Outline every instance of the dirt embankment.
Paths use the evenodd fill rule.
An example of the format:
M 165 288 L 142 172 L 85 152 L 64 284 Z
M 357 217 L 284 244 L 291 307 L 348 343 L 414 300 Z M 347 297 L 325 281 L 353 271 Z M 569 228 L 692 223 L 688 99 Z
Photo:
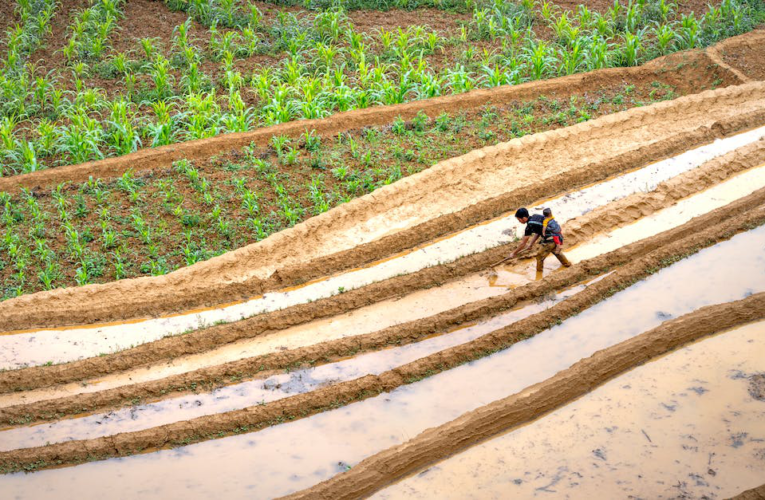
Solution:
M 598 352 L 545 381 L 530 387 L 518 393 L 467 413 L 453 421 L 425 431 L 413 439 L 368 458 L 351 469 L 313 487 L 282 498 L 297 499 L 348 499 L 365 497 L 393 482 L 505 431 L 516 428 L 540 417 L 586 394 L 622 373 L 691 342 L 718 332 L 765 318 L 765 292 L 735 302 L 705 307 L 679 318 L 669 321 L 650 331 Z
M 765 42 L 765 27 L 746 35 L 725 40 L 707 49 L 710 59 L 720 66 L 735 74 L 738 79 L 743 82 L 754 80 L 765 80 Z
M 136 401 L 155 401 L 201 390 L 208 390 L 242 380 L 267 377 L 279 370 L 295 369 L 301 366 L 316 366 L 361 353 L 419 341 L 428 336 L 446 331 L 458 325 L 485 319 L 544 295 L 576 284 L 630 262 L 664 245 L 698 232 L 718 222 L 724 211 L 725 217 L 736 217 L 754 207 L 765 204 L 765 190 L 758 195 L 752 195 L 715 212 L 696 218 L 682 226 L 577 264 L 571 268 L 512 290 L 502 295 L 464 305 L 432 316 L 390 327 L 376 332 L 339 339 L 301 348 L 252 357 L 157 380 L 96 392 L 0 408 L 0 423 L 11 426 L 58 419 L 64 416 L 103 411 L 126 405 L 134 405 Z M 18 384 L 28 384 L 34 380 L 50 380 L 52 375 L 47 367 L 39 367 L 25 372 L 23 381 L 17 380 Z M 626 198 L 614 211 L 632 210 L 645 211 L 650 203 L 643 205 Z M 69 373 L 81 373 L 94 377 L 89 364 L 83 363 Z M 664 195 L 657 193 L 653 200 L 665 197 L 673 201 L 675 194 L 670 192 Z M 693 185 L 676 179 L 672 181 L 680 187 Z M 698 177 L 710 177 L 701 173 Z
M 56 418 L 61 415 L 102 409 L 136 399 L 168 397 L 188 391 L 190 387 L 207 387 L 221 384 L 230 377 L 247 378 L 303 363 L 327 362 L 333 357 L 417 340 L 426 335 L 447 329 L 455 324 L 473 321 L 495 314 L 518 303 L 576 283 L 609 268 L 619 266 L 662 245 L 701 229 L 720 216 L 714 213 L 697 218 L 683 226 L 587 261 L 569 271 L 548 276 L 541 282 L 526 285 L 500 297 L 466 305 L 438 315 L 389 328 L 375 333 L 321 344 L 293 351 L 269 354 L 200 370 L 158 381 L 30 405 L 0 409 L 0 422 Z M 507 252 L 507 246 L 469 256 L 450 264 L 435 266 L 414 274 L 395 278 L 330 298 L 237 322 L 194 332 L 181 337 L 171 337 L 114 354 L 60 365 L 35 367 L 0 373 L 0 392 L 10 392 L 87 379 L 141 366 L 151 368 L 150 363 L 209 350 L 239 340 L 265 334 L 318 318 L 336 315 L 357 307 L 443 282 L 485 268 Z M 765 141 L 761 140 L 710 162 L 659 185 L 655 191 L 635 194 L 597 209 L 566 224 L 570 242 L 583 242 L 597 233 L 630 223 L 674 203 L 682 198 L 710 187 L 743 170 L 765 163 Z M 764 197 L 751 196 L 728 207 L 729 213 L 739 213 L 765 201 Z
M 439 163 L 429 169 L 336 208 L 260 242 L 167 275 L 37 293 L 0 303 L 1 328 L 8 330 L 90 323 L 159 315 L 251 297 L 373 261 L 500 214 L 537 199 L 548 197 L 667 156 L 765 121 L 765 83 L 757 82 L 676 99 L 504 143 Z M 409 226 L 387 237 L 375 236 L 396 226 Z
M 485 356 L 538 333 L 561 321 L 573 316 L 664 267 L 700 249 L 744 231 L 765 223 L 765 205 L 760 205 L 735 217 L 729 217 L 728 206 L 715 212 L 719 222 L 659 248 L 640 258 L 634 259 L 628 264 L 589 286 L 583 291 L 541 313 L 536 314 L 471 341 L 419 359 L 376 376 L 370 375 L 267 404 L 165 425 L 145 430 L 80 441 L 71 441 L 42 447 L 0 452 L 0 472 L 13 472 L 27 467 L 42 468 L 125 455 L 172 445 L 184 444 L 257 430 L 267 426 L 307 416 L 379 394 Z M 746 306 L 731 308 L 713 318 L 706 317 L 701 323 L 707 327 L 719 329 L 760 318 L 765 314 L 765 294 L 759 294 L 741 302 Z M 575 383 L 570 383 L 569 387 L 586 386 L 589 379 L 577 375 Z M 765 198 L 765 188 L 754 194 Z M 631 357 L 640 358 L 640 353 L 630 352 Z

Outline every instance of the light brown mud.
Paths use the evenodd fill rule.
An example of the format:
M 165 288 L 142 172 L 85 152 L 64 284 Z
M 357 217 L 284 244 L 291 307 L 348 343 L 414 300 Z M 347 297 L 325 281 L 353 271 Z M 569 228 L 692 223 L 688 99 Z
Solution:
M 91 323 L 165 314 L 247 298 L 367 263 L 506 212 L 532 200 L 548 197 L 670 155 L 765 121 L 765 83 L 754 83 L 708 92 L 600 118 L 563 129 L 514 140 L 439 163 L 424 172 L 402 180 L 272 236 L 263 241 L 167 275 L 37 293 L 0 303 L 0 321 L 3 331 Z M 392 235 L 374 239 L 382 229 L 402 224 L 411 226 Z
M 765 483 L 763 485 L 743 492 L 735 496 L 730 500 L 765 500 Z
M 531 316 L 467 343 L 444 350 L 378 375 L 370 375 L 280 400 L 270 404 L 202 417 L 139 431 L 81 441 L 74 441 L 0 453 L 0 472 L 13 472 L 33 465 L 37 469 L 117 456 L 122 456 L 173 445 L 184 444 L 257 430 L 266 426 L 300 418 L 379 394 L 490 354 L 538 333 L 576 314 L 653 273 L 701 249 L 765 222 L 765 206 L 760 206 L 663 246 L 619 269 L 572 297 L 555 305 L 542 313 Z M 758 294 L 733 305 L 724 306 L 725 312 L 705 316 L 701 323 L 708 328 L 723 329 L 733 320 L 733 325 L 761 318 L 765 313 L 765 294 Z M 576 376 L 575 387 L 588 386 L 587 380 Z M 663 342 L 671 344 L 672 333 L 662 332 L 668 336 Z M 629 350 L 629 355 L 639 358 L 640 354 Z
M 38 388 L 86 379 L 148 365 L 164 359 L 199 353 L 236 341 L 270 333 L 320 318 L 326 318 L 386 299 L 436 285 L 483 269 L 507 254 L 513 243 L 459 259 L 452 263 L 430 267 L 409 275 L 396 277 L 328 298 L 236 322 L 163 339 L 113 354 L 59 365 L 33 367 L 0 373 L 0 393 Z M 567 242 L 572 245 L 586 241 L 596 234 L 628 224 L 673 204 L 680 199 L 710 187 L 743 170 L 765 163 L 765 141 L 761 140 L 704 164 L 660 185 L 652 192 L 635 194 L 597 209 L 567 224 Z M 99 408 L 103 404 L 173 393 L 195 384 L 219 384 L 224 377 L 250 377 L 263 370 L 280 369 L 295 363 L 323 358 L 321 348 L 315 346 L 306 351 L 314 358 L 303 358 L 302 352 L 270 354 L 174 377 L 132 389 L 122 388 L 114 389 L 106 399 L 92 394 L 75 403 L 51 404 L 45 412 L 41 409 L 19 414 L 16 410 L 7 416 L 0 409 L 0 421 L 17 420 L 20 415 L 33 414 L 38 418 L 72 412 L 71 408 Z M 583 269 L 603 269 L 620 265 L 670 240 L 666 235 L 629 246 L 631 252 L 621 252 L 619 259 L 607 254 L 591 260 Z M 571 274 L 566 283 L 558 281 L 558 275 L 546 278 L 543 285 L 535 284 L 515 290 L 517 300 L 522 301 L 577 282 L 589 276 L 585 274 Z M 411 327 L 400 325 L 383 331 L 387 339 L 410 337 Z M 745 210 L 765 200 L 755 197 L 746 197 L 734 210 Z M 679 233 L 688 234 L 688 227 L 705 228 L 696 221 L 671 232 L 674 238 Z M 338 349 L 360 348 L 355 342 L 349 339 L 336 344 Z M 716 215 L 707 215 L 699 220 L 717 222 Z M 416 331 L 421 331 L 423 324 L 414 322 Z M 457 314 L 462 314 L 463 307 L 452 310 Z M 494 308 L 489 314 L 497 313 L 498 309 Z M 480 319 L 473 315 L 470 320 Z
M 388 486 L 370 497 L 374 500 L 468 498 L 477 490 L 482 498 L 533 498 L 537 492 L 555 493 L 554 498 L 655 499 L 700 499 L 725 498 L 760 484 L 763 476 L 762 444 L 765 440 L 765 405 L 747 390 L 765 355 L 765 321 L 756 321 L 705 337 L 623 373 L 585 395 L 521 427 L 513 428 Z M 500 399 L 554 376 L 557 372 L 594 353 L 595 349 L 543 377 L 500 395 L 411 434 L 412 438 L 428 428 L 447 423 L 468 411 Z M 399 442 L 359 455 L 352 465 Z M 668 295 L 668 304 L 684 295 Z M 300 489 L 312 487 L 316 482 L 305 482 Z M 683 286 L 663 280 L 664 286 Z M 283 490 L 282 495 L 293 494 L 295 490 Z M 730 301 L 724 300 L 706 304 L 722 304 Z M 759 229 L 761 243 L 765 232 Z M 728 252 L 718 252 L 717 259 Z
M 521 426 L 586 394 L 619 374 L 698 339 L 738 326 L 765 318 L 765 293 L 760 293 L 736 302 L 705 307 L 682 317 L 669 321 L 650 331 L 598 352 L 543 382 L 530 387 L 521 392 L 472 411 L 449 423 L 427 430 L 408 442 L 391 448 L 366 459 L 349 470 L 313 487 L 283 498 L 298 499 L 347 499 L 367 496 L 389 484 L 502 432 Z

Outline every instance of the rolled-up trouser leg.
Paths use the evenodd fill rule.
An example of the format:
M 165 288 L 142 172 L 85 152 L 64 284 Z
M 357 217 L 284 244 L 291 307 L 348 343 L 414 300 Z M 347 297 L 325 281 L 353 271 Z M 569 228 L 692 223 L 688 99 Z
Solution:
M 558 253 L 553 252 L 553 254 L 559 261 L 564 267 L 570 267 L 572 264 L 562 252 L 558 252 Z
M 537 262 L 537 271 L 539 272 L 543 271 L 544 261 L 552 252 L 555 247 L 555 243 L 547 243 L 542 245 L 542 251 L 536 256 Z

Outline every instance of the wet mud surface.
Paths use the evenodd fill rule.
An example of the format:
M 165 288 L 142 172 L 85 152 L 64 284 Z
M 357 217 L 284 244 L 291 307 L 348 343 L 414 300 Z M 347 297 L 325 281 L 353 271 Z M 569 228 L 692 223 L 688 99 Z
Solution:
M 425 377 L 432 382 L 434 374 L 462 364 L 467 360 L 478 359 L 497 348 L 501 349 L 547 328 L 552 324 L 572 316 L 608 296 L 608 291 L 626 286 L 646 275 L 646 269 L 652 269 L 643 258 L 591 285 L 575 296 L 554 306 L 545 313 L 534 315 L 472 341 L 425 357 L 376 376 L 371 375 L 265 405 L 169 425 L 138 432 L 78 442 L 0 453 L 0 462 L 6 470 L 14 464 L 30 463 L 49 464 L 71 461 L 86 456 L 107 456 L 122 448 L 122 453 L 160 446 L 164 443 L 189 443 L 204 437 L 219 437 L 246 429 L 252 431 L 267 423 L 281 422 L 354 400 L 364 399 L 383 391 L 389 391 Z M 702 273 L 707 283 L 712 283 L 712 277 L 717 271 L 724 281 L 730 272 L 715 265 L 719 254 L 729 252 L 728 246 L 745 244 L 750 248 L 764 234 L 761 228 L 731 239 L 672 267 L 665 272 L 679 273 L 682 278 L 661 280 L 662 272 L 647 281 L 665 286 L 679 283 L 690 290 L 689 297 L 700 287 L 688 278 L 702 274 L 688 273 L 684 268 L 708 261 L 707 272 Z M 757 281 L 758 274 L 752 274 L 753 288 L 741 281 L 708 287 L 707 293 L 717 294 L 715 300 L 696 296 L 695 301 L 683 301 L 677 311 L 671 310 L 647 317 L 658 323 L 682 313 L 683 308 L 694 308 L 704 304 L 705 300 L 726 301 L 748 294 L 765 284 Z M 715 228 L 710 228 L 696 235 L 653 252 L 656 264 L 663 262 L 667 265 L 676 261 L 672 256 L 686 245 L 695 245 L 708 240 Z M 631 296 L 659 298 L 659 294 L 642 290 L 642 284 L 618 296 L 622 301 L 635 302 Z M 650 327 L 650 323 L 627 321 L 635 335 L 641 333 L 641 326 Z M 574 357 L 566 366 L 583 355 L 575 349 L 567 349 L 566 354 Z M 752 257 L 757 266 L 765 265 L 765 257 L 758 255 Z M 763 312 L 750 307 L 741 313 L 745 316 Z M 725 316 L 731 320 L 740 321 L 742 317 L 737 314 Z M 469 404 L 481 404 L 476 400 L 468 399 Z M 704 324 L 713 327 L 709 317 Z M 459 371 L 449 370 L 453 377 Z M 587 321 L 586 317 L 572 320 Z M 669 296 L 680 296 L 676 291 Z M 547 354 L 551 349 L 542 349 Z M 461 408 L 458 415 L 467 409 Z M 379 397 L 368 401 L 379 401 Z
M 707 261 L 706 265 L 687 259 L 593 307 L 560 325 L 475 364 L 488 364 L 495 360 L 490 373 L 497 374 L 496 380 L 506 380 L 500 374 L 507 366 L 521 368 L 527 386 L 554 374 L 559 369 L 563 370 L 552 378 L 514 396 L 467 414 L 453 422 L 427 431 L 411 441 L 354 465 L 350 471 L 306 492 L 307 498 L 324 497 L 331 493 L 334 498 L 347 498 L 369 493 L 395 479 L 397 472 L 407 468 L 409 474 L 460 449 L 473 437 L 482 436 L 479 441 L 499 431 L 519 425 L 556 407 L 557 395 L 569 390 L 577 398 L 617 373 L 622 362 L 629 363 L 629 368 L 639 365 L 653 354 L 664 352 L 658 345 L 647 347 L 640 338 L 653 338 L 655 342 L 674 346 L 737 324 L 733 318 L 724 319 L 731 304 L 709 307 L 676 319 L 685 311 L 692 311 L 701 303 L 715 303 L 700 298 L 702 284 L 707 277 L 712 287 L 737 286 L 725 271 L 719 280 L 713 277 L 717 259 L 715 255 L 703 252 L 694 256 Z M 764 310 L 756 303 L 765 300 L 765 294 L 760 293 L 745 299 L 733 309 L 742 311 L 749 321 L 762 318 Z M 575 352 L 574 359 L 580 358 L 583 343 L 589 352 L 607 348 L 567 369 L 568 364 L 562 361 L 570 351 Z M 444 377 L 461 375 L 463 380 L 470 380 L 468 367 L 461 367 L 423 382 L 423 384 L 445 382 Z M 634 328 L 636 337 L 625 342 L 620 355 L 613 356 L 608 346 L 631 337 L 626 331 Z M 543 363 L 522 349 L 536 344 L 536 352 L 545 358 Z M 578 369 L 596 361 L 604 362 L 598 370 Z M 650 335 L 639 335 L 642 330 L 657 325 Z M 726 252 L 724 245 L 706 250 Z M 601 331 L 610 340 L 602 344 Z M 756 289 L 765 285 L 760 279 Z M 555 338 L 556 333 L 564 336 Z
M 194 329 L 221 322 L 228 322 L 324 298 L 404 274 L 410 274 L 429 266 L 452 262 L 464 255 L 468 255 L 510 242 L 509 232 L 519 236 L 515 219 L 511 213 L 432 243 L 363 268 L 327 278 L 297 289 L 266 294 L 260 298 L 222 308 L 139 322 L 131 322 L 120 325 L 30 332 L 0 337 L 0 368 L 17 368 L 25 366 L 58 363 L 110 353 L 164 337 L 188 332 Z M 603 230 L 602 221 L 609 221 L 611 229 L 632 222 L 635 217 L 644 216 L 664 202 L 666 206 L 679 196 L 687 196 L 694 189 L 700 189 L 722 180 L 750 161 L 765 160 L 765 128 L 758 128 L 685 153 L 545 202 L 556 207 L 556 220 L 568 226 L 571 219 L 577 223 L 570 235 L 576 241 L 581 241 L 594 231 Z M 607 204 L 639 191 L 646 196 L 631 200 L 628 207 L 603 211 Z M 536 276 L 520 273 L 510 285 L 523 284 Z M 464 297 L 463 303 L 483 298 L 455 291 L 455 298 Z M 601 215 L 595 220 L 592 216 L 580 218 L 597 207 Z M 764 184 L 755 176 L 749 193 Z M 684 174 L 698 168 L 697 176 Z M 601 223 L 600 227 L 593 225 L 592 220 Z M 727 154 L 739 149 L 732 157 Z
M 327 299 L 239 322 L 160 341 L 117 354 L 69 364 L 34 368 L 0 374 L 0 387 L 6 387 L 10 384 L 24 388 L 39 387 L 56 382 L 86 379 L 166 357 L 177 357 L 218 348 L 223 344 L 285 328 L 323 316 L 329 316 L 419 288 L 427 287 L 474 272 L 496 261 L 508 250 L 501 247 L 462 259 L 455 263 L 426 269 L 420 272 L 379 283 L 360 290 L 355 290 Z M 765 151 L 761 140 L 751 145 L 707 163 L 700 167 L 661 184 L 654 192 L 636 194 L 597 209 L 567 225 L 567 242 L 574 245 L 579 241 L 586 241 L 599 232 L 630 223 L 697 191 L 716 184 L 730 176 L 765 161 Z M 618 261 L 600 259 L 603 266 L 617 265 Z
M 580 285 L 543 298 L 523 307 L 499 315 L 474 325 L 467 325 L 445 333 L 399 347 L 392 347 L 315 367 L 300 369 L 238 384 L 222 387 L 207 393 L 194 394 L 81 418 L 66 419 L 50 424 L 19 428 L 7 431 L 0 431 L 0 451 L 44 445 L 49 443 L 84 439 L 143 429 L 200 416 L 235 410 L 249 406 L 254 402 L 264 404 L 296 394 L 305 393 L 330 384 L 361 377 L 370 374 L 378 374 L 455 345 L 471 341 L 496 329 L 542 311 L 584 289 L 585 285 Z
M 509 495 L 525 497 L 546 494 L 577 497 L 702 498 L 725 498 L 759 484 L 765 462 L 765 402 L 751 394 L 752 371 L 762 370 L 765 353 L 765 323 L 759 322 L 724 333 L 684 348 L 620 376 L 580 399 L 526 426 L 480 444 L 381 491 L 375 498 L 466 498 L 479 493 L 482 498 L 503 498 Z
M 716 211 L 697 218 L 680 227 L 596 258 L 565 271 L 557 272 L 542 281 L 529 284 L 493 298 L 456 308 L 432 317 L 386 328 L 378 332 L 255 357 L 169 377 L 166 379 L 113 388 L 90 394 L 66 395 L 86 392 L 77 385 L 63 391 L 43 391 L 12 394 L 2 398 L 4 408 L 0 409 L 0 415 L 5 423 L 55 418 L 57 414 L 80 413 L 86 409 L 96 411 L 136 399 L 164 397 L 194 390 L 197 386 L 211 388 L 219 385 L 228 378 L 258 374 L 264 370 L 293 367 L 297 364 L 327 361 L 334 356 L 344 356 L 362 351 L 382 348 L 393 343 L 412 342 L 431 334 L 448 330 L 456 325 L 489 317 L 516 306 L 520 302 L 537 298 L 587 279 L 615 266 L 632 262 L 614 282 L 619 283 L 632 273 L 640 274 L 654 267 L 662 258 L 651 255 L 641 260 L 640 255 L 655 253 L 660 248 L 690 235 L 695 245 L 712 243 L 718 238 L 724 239 L 735 233 L 734 227 L 748 227 L 765 216 L 760 209 L 748 214 L 748 210 L 765 202 L 765 190 L 756 193 Z M 27 384 L 44 381 L 45 374 L 64 367 L 45 367 L 2 373 L 3 379 L 7 384 Z M 736 224 L 722 223 L 722 227 L 709 227 L 719 223 L 723 214 Z M 97 381 L 87 392 L 99 389 Z M 675 250 L 670 244 L 667 250 L 671 254 Z M 638 269 L 642 263 L 646 269 Z

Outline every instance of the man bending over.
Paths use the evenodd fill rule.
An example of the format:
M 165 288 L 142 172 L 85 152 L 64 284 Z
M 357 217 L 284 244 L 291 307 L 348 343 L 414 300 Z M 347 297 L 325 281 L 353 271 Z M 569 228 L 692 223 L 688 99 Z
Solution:
M 546 216 L 539 214 L 529 215 L 527 208 L 519 208 L 516 213 L 515 216 L 519 222 L 526 225 L 524 235 L 518 246 L 508 257 L 508 259 L 512 258 L 532 247 L 539 238 L 543 238 L 541 242 L 543 250 L 537 257 L 537 271 L 542 272 L 544 261 L 552 252 L 565 268 L 572 265 L 561 251 L 563 239 L 561 230 L 559 225 L 555 221 L 551 229 L 549 221 L 545 224 Z M 551 217 L 551 210 L 549 214 Z

